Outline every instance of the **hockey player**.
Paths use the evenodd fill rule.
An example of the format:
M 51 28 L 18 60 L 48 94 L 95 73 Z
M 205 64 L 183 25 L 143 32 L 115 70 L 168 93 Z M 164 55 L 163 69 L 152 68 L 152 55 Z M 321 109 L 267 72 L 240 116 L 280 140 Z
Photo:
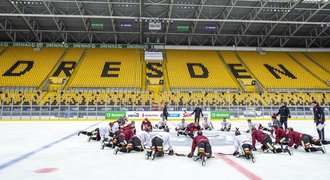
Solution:
M 249 129 L 245 132 L 248 133 L 252 132 L 252 128 L 254 127 L 254 128 L 259 130 L 263 130 L 264 128 L 260 123 L 256 122 L 252 122 L 251 119 L 247 119 L 248 127 Z
M 231 127 L 231 122 L 230 122 L 225 118 L 224 117 L 221 123 L 221 129 L 219 130 L 224 131 L 230 131 Z
M 189 158 L 193 157 L 195 149 L 198 147 L 198 152 L 197 156 L 201 155 L 198 153 L 205 153 L 205 155 L 209 158 L 211 157 L 212 153 L 212 151 L 211 146 L 207 137 L 203 136 L 203 134 L 201 130 L 198 130 L 197 135 L 197 136 L 193 138 L 192 147 L 191 146 L 191 151 L 188 155 Z
M 132 125 L 131 124 L 130 129 L 123 129 L 119 130 L 122 132 L 117 136 L 116 137 L 116 142 L 115 146 L 117 146 L 117 147 L 114 152 L 114 154 L 117 154 L 118 151 L 125 152 L 127 152 L 126 145 L 127 147 L 127 142 L 129 142 L 134 135 L 134 131 L 133 133 L 135 127 Z
M 139 151 L 139 152 L 143 151 L 145 146 L 149 147 L 151 146 L 150 137 L 150 133 L 149 135 L 150 129 L 146 129 L 145 131 L 141 131 L 132 137 L 129 141 L 126 147 L 125 146 L 120 149 L 119 151 L 121 152 L 125 152 L 129 153 L 134 150 L 135 151 Z
M 280 124 L 274 124 L 273 127 L 275 131 L 275 141 L 274 145 L 277 145 L 275 144 L 280 143 L 281 145 L 288 144 L 288 141 L 287 132 L 281 128 L 283 127 L 280 126 Z
M 248 137 L 244 135 L 243 136 L 237 128 L 235 132 L 234 142 L 235 152 L 234 150 L 233 156 L 240 157 L 242 155 L 249 159 L 253 149 L 252 143 L 250 139 L 248 139 Z M 239 152 L 241 151 L 242 153 Z
M 274 130 L 274 125 L 276 125 L 276 127 L 282 127 L 280 121 L 277 119 L 276 114 L 273 114 L 271 117 L 272 121 L 271 119 L 271 122 L 268 123 L 269 130 Z
M 252 138 L 252 142 L 253 150 L 256 151 L 256 141 L 257 141 L 262 144 L 262 146 L 261 148 L 264 152 L 269 149 L 270 150 L 274 153 L 278 153 L 287 152 L 291 155 L 290 149 L 289 151 L 288 148 L 283 149 L 279 148 L 275 148 L 272 142 L 272 141 L 271 137 L 267 134 L 260 130 L 258 130 L 254 127 L 252 127 L 252 135 L 251 133 Z
M 150 129 L 152 132 L 152 125 L 150 121 L 149 122 L 148 118 L 145 118 L 143 122 L 141 124 L 141 129 L 142 131 L 146 129 Z
M 182 118 L 181 122 L 177 124 L 176 128 L 174 129 L 177 131 L 177 135 L 178 137 L 181 133 L 181 135 L 187 135 L 184 133 L 188 125 L 185 121 L 185 120 L 186 119 Z
M 131 121 L 131 123 L 126 125 L 123 129 L 125 130 L 126 129 L 130 129 L 132 125 L 134 127 L 133 131 L 135 135 L 136 134 L 135 121 Z
M 294 145 L 295 150 L 296 149 L 300 146 L 302 146 L 306 152 L 313 152 L 320 151 L 323 153 L 325 153 L 325 149 L 322 145 L 322 143 L 320 139 L 314 138 L 311 135 L 305 134 L 300 133 L 296 131 L 291 127 L 289 127 L 288 130 L 289 131 L 288 134 L 289 142 L 288 146 L 291 147 Z M 318 147 L 313 147 L 313 145 L 320 146 Z
M 288 107 L 287 108 L 287 104 L 286 102 L 282 102 L 281 105 L 280 109 L 279 107 L 279 111 L 276 115 L 276 116 L 280 115 L 280 120 L 281 126 L 282 128 L 284 123 L 284 128 L 287 129 L 287 122 L 288 118 L 291 118 L 290 111 Z
M 210 120 L 209 121 L 207 117 L 204 117 L 204 122 L 202 122 L 202 130 L 213 130 L 214 129 L 213 125 Z
M 79 134 L 87 135 L 88 137 L 88 141 L 92 140 L 96 141 L 100 141 L 101 139 L 100 133 L 100 129 L 98 128 L 94 129 L 96 130 L 90 131 L 78 131 L 77 136 L 81 135 Z
M 155 135 L 151 140 L 151 151 L 149 150 L 147 150 L 147 154 L 148 156 L 152 156 L 153 154 L 156 156 L 160 156 L 160 157 L 164 155 L 164 145 L 168 145 L 169 147 L 169 155 L 173 155 L 174 154 L 173 149 L 171 138 L 171 136 L 169 132 L 169 128 L 167 126 L 165 129 L 164 127 L 164 132 L 161 132 Z
M 167 127 L 167 121 L 164 116 L 162 116 L 158 124 L 155 125 L 155 128 L 160 129 L 165 129 L 163 128 Z
M 191 114 L 191 115 L 195 114 L 194 122 L 199 124 L 200 114 L 203 118 L 204 116 L 202 112 L 202 109 L 201 108 L 197 106 Z
M 199 124 L 195 122 L 196 123 L 191 123 L 187 126 L 186 131 L 185 133 L 193 139 L 194 137 L 194 132 L 200 130 L 201 130 L 201 128 Z
M 114 124 L 111 126 L 110 136 L 113 137 L 114 133 L 118 131 L 119 129 L 119 125 L 118 121 L 112 123 Z

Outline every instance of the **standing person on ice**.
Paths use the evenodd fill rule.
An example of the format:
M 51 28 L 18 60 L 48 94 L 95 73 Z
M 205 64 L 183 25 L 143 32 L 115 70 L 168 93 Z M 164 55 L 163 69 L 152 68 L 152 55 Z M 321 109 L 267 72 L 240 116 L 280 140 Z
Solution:
M 275 115 L 277 116 L 280 115 L 280 121 L 282 128 L 283 126 L 284 123 L 284 129 L 287 129 L 288 127 L 287 122 L 288 118 L 291 118 L 290 111 L 288 107 L 287 108 L 287 104 L 286 102 L 282 102 L 282 104 L 280 105 L 283 105 L 279 108 L 279 112 Z
M 313 106 L 314 121 L 316 124 L 317 130 L 319 137 L 319 138 L 322 142 L 326 140 L 324 138 L 325 136 L 324 132 L 325 120 L 325 116 L 323 108 L 320 106 L 318 102 L 314 100 L 313 103 L 314 108 Z
M 163 116 L 167 122 L 168 118 L 168 112 L 167 107 L 168 109 L 167 105 L 169 104 L 165 103 L 163 109 Z
M 197 106 L 194 110 L 191 115 L 195 114 L 194 121 L 194 122 L 199 124 L 200 116 L 204 117 L 203 113 L 201 108 L 197 105 Z

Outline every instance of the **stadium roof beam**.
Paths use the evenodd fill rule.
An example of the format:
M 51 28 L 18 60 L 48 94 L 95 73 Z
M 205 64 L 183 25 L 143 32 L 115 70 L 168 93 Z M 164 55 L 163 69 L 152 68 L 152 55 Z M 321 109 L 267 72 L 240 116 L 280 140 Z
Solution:
M 169 32 L 169 28 L 170 24 L 171 21 L 168 20 L 166 24 L 165 30 L 164 43 L 165 45 L 167 42 L 167 37 L 168 37 L 167 33 Z M 170 4 L 168 8 L 169 8 L 169 10 L 167 16 L 170 20 L 171 19 L 173 8 L 173 6 L 174 0 L 170 0 Z
M 270 27 L 267 26 L 267 25 L 263 28 L 259 34 L 263 34 L 263 38 L 261 38 L 261 42 L 257 42 L 259 43 L 259 46 L 263 46 L 264 43 L 268 37 L 279 24 L 280 23 L 276 23 L 274 24 L 270 24 Z M 294 4 L 289 3 L 289 7 L 288 11 L 287 11 L 282 15 L 279 17 L 277 21 L 282 21 L 291 11 L 292 10 L 299 4 L 304 0 L 298 0 L 297 2 L 296 0 Z M 279 16 L 281 12 L 277 11 L 276 16 Z M 265 32 L 265 36 L 264 34 Z
M 229 6 L 225 8 L 225 9 L 222 14 L 221 13 L 220 19 L 224 19 L 226 21 L 221 21 L 217 22 L 217 26 L 218 26 L 216 34 L 220 34 L 223 27 L 230 14 L 232 11 L 238 0 L 230 0 L 229 4 L 228 4 Z M 214 40 L 213 38 L 213 40 L 212 45 L 214 46 L 217 41 L 218 37 L 217 35 Z
M 326 24 L 324 28 L 323 26 L 321 31 L 318 31 L 319 28 L 318 27 L 314 27 L 313 30 L 310 31 L 310 34 L 315 34 L 315 37 L 317 38 L 311 39 L 312 40 L 308 43 L 307 43 L 306 47 L 308 48 L 315 42 L 318 37 L 322 37 L 320 36 L 327 31 L 329 29 L 330 25 L 330 24 L 327 24 L 327 26 Z M 324 36 L 329 38 L 329 35 Z
M 14 29 L 14 25 L 8 20 L 9 19 L 5 17 L 1 22 L 0 20 L 0 28 L 5 31 L 5 32 L 10 39 L 14 42 L 16 41 L 16 33 L 18 32 L 14 31 L 11 31 Z
M 62 32 L 63 30 L 64 28 L 65 30 L 65 25 L 62 19 L 62 18 L 59 17 L 55 18 L 57 17 L 52 17 L 53 20 L 57 28 L 60 33 L 63 40 L 63 42 L 67 42 L 67 34 Z M 43 1 L 43 2 L 44 5 L 47 9 L 50 14 L 54 14 L 56 11 L 57 13 L 57 11 L 52 2 L 47 2 L 44 0 Z
M 139 34 L 139 31 L 133 32 L 123 32 L 103 31 L 90 31 L 90 32 L 75 30 L 65 30 L 62 32 L 68 33 L 81 34 L 85 33 L 98 34 L 113 34 L 115 33 L 125 35 L 125 34 L 130 35 L 134 35 Z M 311 39 L 315 38 L 320 39 L 329 39 L 329 37 L 327 36 L 323 36 L 315 34 L 316 35 L 304 36 L 303 35 L 297 36 L 291 36 L 293 37 L 286 35 L 271 35 L 268 37 L 275 38 L 297 38 L 299 39 L 304 38 Z M 230 34 L 221 34 L 221 35 L 205 33 L 195 33 L 196 36 L 208 36 L 206 37 L 212 36 L 216 36 L 233 37 L 237 37 L 236 33 Z M 40 33 L 58 33 L 58 30 L 36 30 Z M 167 33 L 163 32 L 145 32 L 145 34 L 150 35 L 164 35 Z M 189 33 L 174 33 L 176 32 L 170 33 L 169 31 L 168 35 L 185 36 L 187 36 L 191 34 Z M 261 36 L 257 34 L 247 34 L 243 36 L 249 38 L 257 38 Z M 31 31 L 28 29 L 12 29 L 13 32 L 22 32 L 22 33 Z M 0 28 L 0 31 L 7 31 L 3 29 L 1 30 Z
M 114 9 L 112 3 L 109 2 L 113 0 L 107 0 L 108 10 L 109 8 L 109 14 L 110 16 L 114 16 Z M 115 19 L 110 18 L 112 19 L 110 19 L 111 23 L 113 32 L 117 32 L 116 28 L 116 24 Z M 118 38 L 118 37 L 117 33 L 114 33 L 114 43 L 117 44 Z
M 29 17 L 21 16 L 34 36 L 37 42 L 41 42 L 42 40 L 42 33 L 35 31 L 40 29 L 40 27 L 38 23 L 33 17 Z M 21 4 L 16 4 L 11 2 L 13 1 L 9 0 L 8 1 L 14 8 L 19 14 L 23 14 L 27 11 L 26 7 Z
M 322 23 L 314 21 L 313 22 L 297 21 L 293 21 L 273 20 L 258 20 L 238 19 L 203 19 L 183 18 L 162 18 L 162 20 L 167 21 L 167 20 L 174 21 L 183 21 L 188 22 L 186 21 L 192 22 L 190 21 L 207 22 L 224 22 L 239 23 L 250 22 L 258 24 L 295 24 L 314 25 L 318 25 Z M 121 19 L 134 20 L 140 17 L 126 16 L 111 16 L 91 15 L 75 15 L 71 14 L 71 15 L 56 14 L 52 15 L 46 14 L 29 14 L 31 13 L 25 14 L 1 13 L 0 13 L 0 16 L 13 17 L 21 16 L 24 17 L 47 17 L 49 18 L 54 16 L 55 17 L 76 18 L 85 18 L 106 19 L 112 18 L 117 19 Z M 155 20 L 155 18 L 149 17 L 142 17 L 139 19 L 146 20 Z
M 242 23 L 238 29 L 237 31 L 238 39 L 236 42 L 236 47 L 241 42 L 243 35 L 245 35 L 249 28 L 251 27 L 252 23 L 253 22 L 250 22 L 246 23 Z M 270 1 L 259 1 L 257 8 L 258 7 L 260 6 L 262 8 L 258 8 L 252 9 L 252 10 L 248 15 L 247 17 L 251 20 L 255 20 L 263 9 L 267 4 Z
M 195 12 L 194 17 L 195 19 L 199 19 L 200 16 L 206 1 L 207 0 L 199 0 L 199 3 L 197 4 L 201 5 L 197 7 Z M 190 35 L 188 37 L 188 45 L 190 45 L 194 34 L 197 26 L 198 21 L 195 21 L 191 23 L 190 26 L 192 26 L 188 29 L 190 29 Z
M 86 32 L 90 32 L 91 26 L 91 24 L 89 20 L 83 15 L 86 15 L 86 10 L 84 6 L 82 1 L 80 0 L 75 0 L 76 5 L 78 10 L 80 14 L 80 16 L 83 22 L 84 26 L 86 30 Z M 89 34 L 87 35 L 90 42 L 91 44 L 92 42 L 92 34 Z
M 299 16 L 299 18 L 301 18 L 305 20 L 303 21 L 308 21 L 315 16 L 318 12 L 329 4 L 329 2 L 324 3 L 322 6 L 319 6 L 319 9 L 315 11 L 311 14 L 305 19 L 304 18 L 304 13 Z M 303 26 L 303 24 L 298 25 L 300 26 L 295 25 L 297 26 L 295 30 L 294 29 L 292 33 L 292 30 L 290 24 L 282 34 L 290 34 L 290 36 L 292 36 L 296 34 Z M 291 39 L 286 39 L 282 44 L 281 42 L 281 47 L 285 46 L 285 44 Z

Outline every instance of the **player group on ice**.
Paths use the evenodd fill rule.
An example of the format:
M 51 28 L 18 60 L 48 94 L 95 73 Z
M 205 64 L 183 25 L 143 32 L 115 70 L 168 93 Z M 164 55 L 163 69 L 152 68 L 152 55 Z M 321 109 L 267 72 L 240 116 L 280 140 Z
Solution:
M 198 115 L 203 115 L 201 111 L 196 113 L 195 111 L 195 122 L 188 124 L 184 118 L 175 126 L 176 136 L 185 136 L 192 139 L 191 151 L 188 155 L 174 153 L 170 131 L 167 122 L 167 116 L 162 116 L 160 121 L 153 126 L 151 122 L 146 118 L 142 121 L 139 133 L 136 130 L 135 122 L 128 123 L 127 117 L 121 117 L 117 120 L 106 125 L 98 128 L 92 131 L 78 131 L 77 136 L 83 134 L 88 136 L 88 141 L 101 141 L 101 149 L 108 148 L 113 148 L 115 156 L 118 152 L 125 153 L 129 153 L 133 151 L 141 152 L 145 152 L 146 159 L 153 159 L 167 155 L 186 156 L 195 160 L 201 160 L 203 167 L 207 159 L 212 158 L 212 148 L 209 139 L 203 135 L 203 131 L 216 131 L 210 120 L 206 116 L 200 126 Z M 274 113 L 271 122 L 268 123 L 266 128 L 259 123 L 255 122 L 247 118 L 247 130 L 241 132 L 238 128 L 231 130 L 232 123 L 225 118 L 221 122 L 221 127 L 219 131 L 227 132 L 233 135 L 234 152 L 231 154 L 237 157 L 243 157 L 254 162 L 256 161 L 253 151 L 257 151 L 257 142 L 261 144 L 260 150 L 265 153 L 272 153 L 276 154 L 281 153 L 293 154 L 293 149 L 303 148 L 307 152 L 314 152 L 319 151 L 326 154 L 325 144 L 330 144 L 325 140 L 321 140 L 310 135 L 295 131 L 292 127 L 284 129 Z M 151 138 L 150 132 L 154 132 L 156 134 Z M 196 148 L 198 153 L 194 156 Z M 215 153 L 218 154 L 229 155 L 224 153 Z M 163 148 L 168 146 L 168 150 Z

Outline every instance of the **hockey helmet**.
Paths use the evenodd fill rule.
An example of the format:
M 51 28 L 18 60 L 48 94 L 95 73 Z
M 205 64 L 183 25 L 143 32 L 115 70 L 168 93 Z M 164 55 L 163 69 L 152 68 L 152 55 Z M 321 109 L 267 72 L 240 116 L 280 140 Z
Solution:
M 200 130 L 198 130 L 197 133 L 198 136 L 202 136 L 203 134 L 204 133 Z

